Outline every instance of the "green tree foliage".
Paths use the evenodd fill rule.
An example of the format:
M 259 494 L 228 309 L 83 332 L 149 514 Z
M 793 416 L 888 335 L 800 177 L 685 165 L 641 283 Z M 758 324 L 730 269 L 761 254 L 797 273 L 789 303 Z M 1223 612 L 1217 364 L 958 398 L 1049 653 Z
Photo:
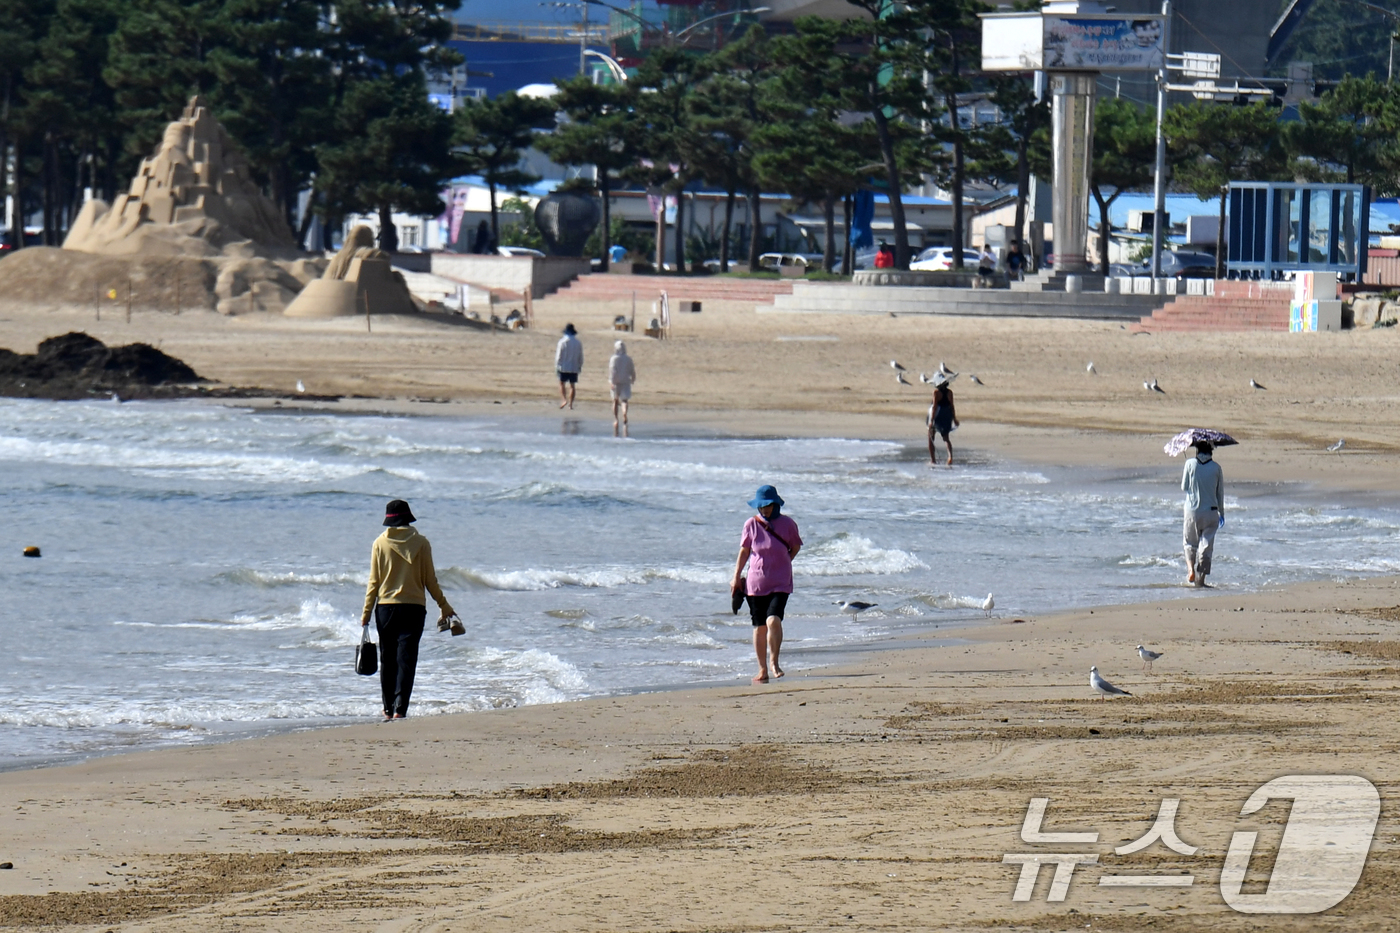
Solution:
M 1395 170 L 1400 153 L 1397 131 L 1400 127 L 1400 88 L 1386 85 L 1372 77 L 1360 78 L 1347 76 L 1316 103 L 1303 102 L 1299 108 L 1300 121 L 1283 126 L 1283 140 L 1289 151 L 1301 160 L 1299 170 L 1315 179 L 1370 184 L 1380 195 L 1391 196 L 1397 193 Z
M 700 174 L 694 160 L 697 150 L 694 138 L 696 127 L 689 106 L 692 93 L 704 76 L 699 58 L 678 48 L 666 47 L 655 51 L 639 68 L 633 82 L 638 87 L 634 105 L 636 145 L 643 158 L 628 173 L 630 178 L 660 193 L 662 206 L 657 213 L 657 269 L 663 268 L 665 259 L 665 196 L 677 194 L 676 230 L 684 229 L 684 200 L 678 193 Z M 684 271 L 686 255 L 684 237 L 677 235 L 674 247 L 676 271 Z
M 731 252 L 730 236 L 737 193 L 742 190 L 747 198 L 750 223 L 748 265 L 751 272 L 758 270 L 762 244 L 761 178 L 755 168 L 755 156 L 765 146 L 760 133 L 771 120 L 774 100 L 774 48 L 760 27 L 753 27 L 738 41 L 710 58 L 690 102 L 691 133 L 688 138 L 691 162 L 698 167 L 703 178 L 726 191 L 724 224 L 720 234 L 719 255 L 721 272 L 728 272 Z
M 450 166 L 440 120 L 426 101 L 426 79 L 461 59 L 443 44 L 452 29 L 446 16 L 461 0 L 0 0 L 0 151 L 13 155 L 14 173 L 7 178 L 8 160 L 0 159 L 0 185 L 15 193 L 22 217 L 42 206 L 46 242 L 57 243 L 75 215 L 85 186 L 104 198 L 114 197 L 192 95 L 199 94 L 242 148 L 254 177 L 291 221 L 298 193 L 314 185 L 317 211 L 333 223 L 348 210 L 427 209 Z M 357 166 L 349 156 L 358 145 L 366 158 Z
M 1175 187 L 1195 193 L 1202 201 L 1218 196 L 1220 224 L 1217 242 L 1217 277 L 1224 276 L 1224 254 L 1225 206 L 1228 183 L 1232 180 L 1273 180 L 1291 177 L 1291 161 L 1285 148 L 1277 108 L 1264 103 L 1240 106 L 1195 102 L 1171 107 L 1164 116 L 1164 130 L 1172 156 Z
M 496 195 L 499 189 L 518 190 L 539 180 L 539 176 L 531 174 L 518 168 L 524 152 L 535 140 L 537 131 L 555 126 L 555 106 L 553 101 L 521 96 L 512 91 L 493 98 L 464 103 L 453 115 L 452 147 L 458 158 L 457 170 L 476 172 L 486 181 L 490 193 L 492 246 L 501 243 Z
M 501 230 L 501 245 L 525 247 L 543 251 L 546 247 L 543 236 L 535 221 L 534 209 L 523 197 L 511 196 L 504 199 L 500 208 L 501 212 L 517 214 L 521 219 L 504 225 Z
M 1091 177 L 1091 193 L 1099 209 L 1100 219 L 1100 269 L 1106 273 L 1109 266 L 1109 245 L 1111 237 L 1110 209 L 1114 201 L 1123 193 L 1142 189 L 1152 183 L 1155 175 L 1156 134 L 1154 113 L 1141 109 L 1131 100 L 1119 98 L 1109 98 L 1098 102 L 1094 117 L 1094 158 Z
M 422 76 L 411 71 L 354 84 L 337 109 L 337 141 L 320 149 L 318 161 L 321 171 L 316 181 L 338 213 L 376 211 L 379 216 L 379 245 L 390 253 L 398 249 L 398 236 L 391 217 L 394 210 L 416 214 L 435 215 L 444 209 L 438 194 L 457 167 L 450 154 L 453 127 L 449 116 L 429 102 Z
M 600 255 L 605 272 L 610 262 L 609 251 L 612 244 L 611 190 L 618 173 L 634 164 L 638 160 L 635 138 L 632 86 L 626 83 L 599 85 L 584 77 L 558 83 L 559 92 L 552 100 L 562 118 L 552 132 L 538 137 L 535 144 L 553 160 L 561 164 L 578 166 L 593 165 L 597 173 L 597 185 L 602 201 L 603 214 L 599 232 L 599 252 L 590 251 L 589 255 Z

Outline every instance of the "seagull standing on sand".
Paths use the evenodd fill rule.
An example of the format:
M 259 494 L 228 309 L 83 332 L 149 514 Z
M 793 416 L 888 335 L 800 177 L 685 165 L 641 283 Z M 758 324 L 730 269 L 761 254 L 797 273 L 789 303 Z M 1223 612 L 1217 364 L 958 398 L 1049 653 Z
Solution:
M 1087 364 L 1086 371 L 1087 373 L 1092 375 L 1096 374 L 1096 370 L 1093 362 L 1091 361 Z
M 958 374 L 949 369 L 943 361 L 940 362 L 938 371 L 944 375 L 950 378 L 954 377 Z
M 1146 648 L 1141 644 L 1136 647 L 1137 652 L 1144 663 L 1144 669 L 1151 671 L 1153 662 L 1163 656 L 1163 653 L 1153 651 Z
M 1106 699 L 1111 696 L 1132 696 L 1129 692 L 1115 686 L 1101 677 L 1097 670 L 1097 666 L 1092 666 L 1090 672 L 1089 682 L 1092 689 Z
M 849 614 L 853 617 L 853 621 L 858 621 L 858 617 L 859 613 L 876 607 L 878 604 L 864 602 L 851 600 L 851 601 L 844 600 L 837 603 L 843 613 Z
M 899 372 L 905 372 L 905 367 L 900 364 L 895 360 L 891 360 L 889 364 L 891 368 Z
M 985 384 L 980 380 L 976 374 L 970 374 L 969 376 L 971 383 L 981 386 Z
M 304 393 L 306 390 L 304 384 L 302 380 L 298 379 L 296 383 L 296 390 L 300 393 Z
M 1150 383 L 1148 382 L 1143 382 L 1144 389 L 1158 393 L 1165 394 L 1165 391 L 1158 385 L 1158 380 L 1154 377 Z
M 929 384 L 932 380 L 928 377 L 926 373 L 921 372 L 919 376 L 920 382 L 925 384 Z
M 1345 444 L 1344 439 L 1339 439 L 1335 444 L 1331 445 L 1326 448 L 1329 452 L 1339 452 L 1344 448 Z
M 896 375 L 897 382 L 902 385 L 911 385 L 905 378 L 903 372 L 897 372 Z
M 1266 387 L 1256 381 L 1255 379 L 1251 378 L 1249 383 L 1252 388 L 1258 390 L 1266 390 Z
M 993 594 L 989 593 L 987 597 L 980 606 L 988 617 L 995 608 L 995 603 Z

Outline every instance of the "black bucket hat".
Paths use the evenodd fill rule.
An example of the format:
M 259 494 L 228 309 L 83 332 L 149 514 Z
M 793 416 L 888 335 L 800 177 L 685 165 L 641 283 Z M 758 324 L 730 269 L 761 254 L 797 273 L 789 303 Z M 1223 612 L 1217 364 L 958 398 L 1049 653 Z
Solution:
M 387 504 L 383 525 L 389 527 L 403 527 L 417 521 L 407 502 L 403 500 L 396 499 L 391 501 Z

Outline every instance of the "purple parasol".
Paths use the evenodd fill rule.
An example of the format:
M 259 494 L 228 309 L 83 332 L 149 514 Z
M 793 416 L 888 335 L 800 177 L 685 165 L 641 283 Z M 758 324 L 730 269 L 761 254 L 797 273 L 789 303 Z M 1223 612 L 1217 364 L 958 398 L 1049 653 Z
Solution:
M 1193 446 L 1199 441 L 1207 442 L 1216 447 L 1235 445 L 1239 443 L 1229 435 L 1214 429 L 1192 428 L 1184 431 L 1175 436 L 1165 445 L 1164 450 L 1169 456 L 1177 456 L 1184 452 L 1187 448 Z

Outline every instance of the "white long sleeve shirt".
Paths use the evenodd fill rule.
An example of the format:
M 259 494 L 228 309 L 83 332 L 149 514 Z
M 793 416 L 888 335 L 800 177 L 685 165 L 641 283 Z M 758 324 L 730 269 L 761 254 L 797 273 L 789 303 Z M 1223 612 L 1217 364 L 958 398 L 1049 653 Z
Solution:
M 615 352 L 609 362 L 609 382 L 611 386 L 617 387 L 626 385 L 630 387 L 636 378 L 635 366 L 631 357 L 624 352 Z
M 557 372 L 566 373 L 581 373 L 583 362 L 583 350 L 581 342 L 575 335 L 565 334 L 557 343 L 555 364 Z

